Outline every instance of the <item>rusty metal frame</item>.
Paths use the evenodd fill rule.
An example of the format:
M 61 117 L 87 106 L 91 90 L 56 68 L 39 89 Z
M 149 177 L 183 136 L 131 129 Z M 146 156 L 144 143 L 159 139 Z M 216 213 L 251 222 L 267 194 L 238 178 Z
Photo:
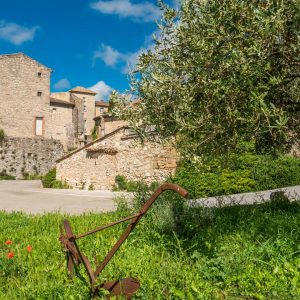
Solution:
M 122 281 L 107 282 L 101 285 L 97 285 L 96 280 L 99 275 L 103 270 L 136 226 L 141 219 L 147 212 L 152 205 L 163 191 L 171 190 L 176 192 L 183 197 L 187 197 L 188 192 L 181 187 L 175 184 L 163 184 L 153 193 L 138 213 L 107 225 L 102 226 L 82 234 L 75 235 L 72 230 L 70 224 L 67 220 L 63 221 L 62 231 L 59 239 L 62 244 L 67 256 L 67 268 L 70 275 L 73 275 L 74 266 L 82 263 L 87 273 L 90 282 L 92 295 L 95 295 L 99 290 L 101 288 L 107 289 L 110 293 L 110 295 L 122 295 L 129 299 L 139 287 L 139 282 L 137 279 L 127 278 Z M 87 257 L 81 252 L 77 243 L 77 240 L 111 227 L 130 220 L 131 221 L 119 239 L 108 253 L 100 265 L 97 266 L 95 271 L 93 271 L 91 264 Z M 64 227 L 65 234 L 62 232 Z

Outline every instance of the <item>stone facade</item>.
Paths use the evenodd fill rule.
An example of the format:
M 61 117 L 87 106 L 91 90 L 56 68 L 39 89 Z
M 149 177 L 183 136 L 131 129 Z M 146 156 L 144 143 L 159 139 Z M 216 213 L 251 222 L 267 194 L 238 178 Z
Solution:
M 103 114 L 105 115 L 101 115 L 94 118 L 96 128 L 97 136 L 98 138 L 105 136 L 105 135 L 110 133 L 121 127 L 129 125 L 127 121 L 115 119 L 115 118 L 109 115 Z
M 20 137 L 35 137 L 37 134 L 46 138 L 51 137 L 51 120 L 49 108 L 50 100 L 50 82 L 51 70 L 36 61 L 21 53 L 14 55 L 0 55 L 0 103 L 1 107 L 0 112 L 0 128 L 4 129 L 7 136 Z M 41 126 L 36 133 L 36 125 Z
M 108 102 L 100 101 L 96 101 L 95 106 L 95 117 L 101 116 L 108 113 L 109 108 L 109 104 Z
M 84 108 L 83 112 L 84 124 L 84 133 L 87 137 L 91 135 L 94 127 L 94 122 L 93 118 L 95 117 L 95 99 L 96 93 L 93 92 L 88 90 L 84 91 L 78 91 L 77 89 L 73 89 L 69 91 L 73 95 L 83 100 L 83 108 Z
M 39 138 L 31 138 L 7 137 L 0 143 L 0 172 L 4 172 L 10 175 L 15 176 L 19 179 L 22 179 L 25 174 L 34 175 L 42 175 L 46 173 L 55 166 L 56 160 L 62 156 L 64 152 L 63 146 L 59 141 L 51 139 Z
M 73 152 L 58 160 L 56 165 L 57 171 L 57 179 L 64 181 L 75 188 L 88 188 L 91 184 L 96 189 L 103 190 L 107 190 L 112 188 L 115 182 L 116 175 L 123 175 L 129 180 L 139 181 L 142 180 L 148 183 L 155 181 L 162 181 L 174 172 L 176 168 L 178 156 L 173 148 L 150 142 L 143 144 L 133 135 L 129 128 L 124 126 Z
M 83 87 L 76 87 L 66 92 L 50 93 L 50 79 L 52 70 L 43 65 L 22 53 L 15 54 L 0 55 L 0 104 L 2 108 L 0 111 L 0 128 L 4 130 L 7 136 L 14 137 L 29 137 L 33 138 L 37 137 L 51 138 L 60 140 L 64 146 L 65 152 L 88 142 L 91 140 L 91 134 L 94 127 L 94 122 L 93 118 L 96 116 L 96 93 Z M 107 111 L 108 104 L 102 101 L 98 101 L 97 104 L 102 103 Z
M 75 125 L 73 119 L 73 111 L 75 105 L 69 102 L 64 101 L 51 98 L 50 103 L 52 129 L 51 138 L 58 140 L 64 145 L 64 149 L 70 150 L 75 148 L 76 146 Z

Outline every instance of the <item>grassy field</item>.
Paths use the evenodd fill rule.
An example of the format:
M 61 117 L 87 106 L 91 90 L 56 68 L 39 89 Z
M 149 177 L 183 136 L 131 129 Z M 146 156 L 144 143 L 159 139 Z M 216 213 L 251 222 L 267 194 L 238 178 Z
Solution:
M 180 208 L 180 217 L 173 218 L 175 208 L 167 202 L 152 208 L 151 213 L 144 218 L 102 274 L 99 283 L 103 281 L 131 276 L 140 278 L 141 288 L 134 299 L 300 299 L 300 203 L 277 203 L 250 206 L 212 209 Z M 42 216 L 31 216 L 19 213 L 9 214 L 2 212 L 0 216 L 0 299 L 89 299 L 88 286 L 84 280 L 85 275 L 82 271 L 83 278 L 76 277 L 72 280 L 68 279 L 65 267 L 65 259 L 58 241 L 60 221 L 65 217 L 59 214 L 50 214 Z M 79 241 L 80 245 L 90 258 L 97 254 L 99 260 L 105 255 L 126 225 L 122 225 Z M 125 216 L 128 212 L 124 209 L 113 213 L 99 214 L 90 214 L 69 217 L 76 234 Z M 6 256 L 9 251 L 14 251 L 14 257 L 10 259 Z M 12 240 L 11 246 L 4 243 L 8 240 Z M 28 245 L 32 246 L 32 251 L 28 252 Z

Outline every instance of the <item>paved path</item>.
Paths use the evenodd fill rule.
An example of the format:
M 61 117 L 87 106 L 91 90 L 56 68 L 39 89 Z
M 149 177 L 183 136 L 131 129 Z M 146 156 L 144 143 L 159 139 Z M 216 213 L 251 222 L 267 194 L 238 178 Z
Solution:
M 96 212 L 111 211 L 115 209 L 113 198 L 120 194 L 109 191 L 92 191 L 72 190 L 50 189 L 43 189 L 40 181 L 0 181 L 0 211 L 3 210 L 8 212 L 17 211 L 21 211 L 33 214 L 58 211 L 71 214 L 79 214 L 90 211 Z
M 220 207 L 234 205 L 245 205 L 257 203 L 262 203 L 270 200 L 270 197 L 273 192 L 283 191 L 285 194 L 291 201 L 296 200 L 300 200 L 300 186 L 293 186 L 289 187 L 271 190 L 256 192 L 236 194 L 232 195 L 215 197 L 203 198 L 194 200 L 190 200 L 190 205 L 200 206 L 205 207 Z

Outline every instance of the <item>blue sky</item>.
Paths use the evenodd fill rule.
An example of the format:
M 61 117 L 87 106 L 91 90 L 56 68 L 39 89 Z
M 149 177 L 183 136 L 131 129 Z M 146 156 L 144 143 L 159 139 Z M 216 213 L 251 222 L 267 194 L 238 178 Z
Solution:
M 64 91 L 78 85 L 93 89 L 99 93 L 99 98 L 106 99 L 113 88 L 122 91 L 129 88 L 127 75 L 128 65 L 134 66 L 138 53 L 150 47 L 152 43 L 152 35 L 157 27 L 155 20 L 160 20 L 161 12 L 156 5 L 155 0 L 71 0 L 0 0 L 0 54 L 23 52 L 54 70 L 51 80 L 51 92 Z M 168 0 L 169 4 L 176 6 L 177 0 Z

